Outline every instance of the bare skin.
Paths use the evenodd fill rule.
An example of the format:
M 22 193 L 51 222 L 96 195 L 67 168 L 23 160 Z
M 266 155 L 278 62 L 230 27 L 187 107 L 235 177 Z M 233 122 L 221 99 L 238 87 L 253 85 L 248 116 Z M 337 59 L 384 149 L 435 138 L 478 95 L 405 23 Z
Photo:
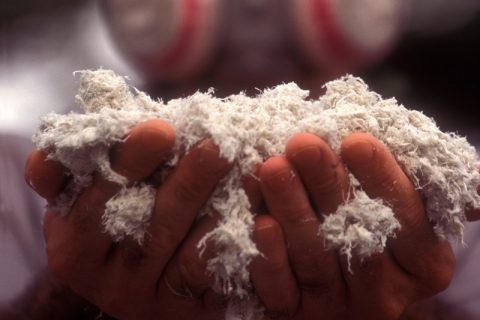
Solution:
M 207 218 L 194 223 L 198 212 L 221 177 L 228 172 L 230 164 L 219 156 L 217 147 L 211 141 L 205 140 L 182 159 L 178 166 L 158 190 L 153 218 L 143 247 L 132 240 L 116 244 L 103 230 L 101 219 L 106 201 L 119 190 L 118 186 L 105 180 L 99 176 L 95 177 L 93 185 L 82 193 L 67 217 L 47 210 L 44 221 L 44 229 L 49 267 L 62 282 L 112 316 L 124 319 L 170 319 L 183 313 L 185 318 L 197 316 L 201 319 L 211 319 L 217 317 L 223 305 L 214 299 L 204 304 L 202 291 L 193 299 L 182 297 L 180 283 L 194 291 L 197 285 L 179 274 L 168 270 L 185 270 L 178 265 L 182 255 L 174 255 L 180 248 L 197 249 L 191 245 L 201 230 L 213 222 Z M 133 129 L 127 141 L 112 152 L 112 168 L 133 182 L 147 179 L 163 161 L 173 145 L 175 137 L 172 127 L 160 120 L 150 120 Z M 37 150 L 31 155 L 26 168 L 27 181 L 31 182 L 37 192 L 51 201 L 56 191 L 62 190 L 66 177 L 57 163 L 41 161 L 46 155 Z M 190 240 L 184 240 L 188 232 Z M 44 172 L 50 173 L 45 177 Z
M 320 315 L 326 319 L 398 319 L 406 307 L 414 302 L 434 295 L 447 287 L 452 277 L 455 261 L 450 245 L 446 242 L 438 240 L 425 214 L 420 197 L 412 184 L 383 144 L 367 134 L 359 133 L 348 137 L 342 142 L 341 151 L 342 162 L 321 138 L 308 134 L 298 134 L 288 142 L 285 156 L 268 159 L 260 170 L 261 186 L 271 217 L 271 232 L 279 234 L 280 242 L 289 243 L 282 263 L 278 262 L 278 274 L 287 274 L 288 283 L 295 288 L 286 298 L 280 290 L 266 290 L 281 280 L 270 277 L 270 283 L 266 284 L 261 273 L 260 258 L 252 266 L 254 283 L 258 291 L 270 291 L 260 296 L 269 298 L 261 300 L 273 314 L 284 314 L 287 319 L 313 319 L 313 315 Z M 342 161 L 361 183 L 364 190 L 372 197 L 379 197 L 391 204 L 402 226 L 395 239 L 390 239 L 384 253 L 375 255 L 362 261 L 354 258 L 352 262 L 354 274 L 349 273 L 346 259 L 332 251 L 325 250 L 323 241 L 317 232 L 321 219 L 318 214 L 331 214 L 342 202 L 349 188 L 345 168 Z M 256 242 L 261 249 L 270 246 L 259 237 Z
M 397 319 L 410 304 L 438 293 L 447 287 L 453 274 L 455 259 L 448 243 L 438 240 L 426 217 L 421 199 L 410 181 L 381 142 L 366 134 L 353 134 L 342 141 L 341 160 L 319 137 L 302 133 L 293 137 L 287 144 L 284 157 L 271 157 L 259 169 L 260 182 L 248 181 L 247 186 L 251 201 L 256 205 L 264 200 L 269 214 L 257 215 L 253 237 L 263 256 L 255 259 L 251 266 L 251 276 L 257 294 L 267 309 L 267 319 Z M 103 231 L 101 219 L 105 203 L 119 188 L 97 176 L 92 186 L 83 193 L 67 217 L 48 211 L 45 216 L 44 229 L 50 268 L 63 283 L 110 315 L 123 319 L 223 319 L 226 300 L 211 290 L 212 280 L 206 269 L 206 263 L 215 251 L 210 245 L 201 257 L 195 244 L 216 225 L 216 217 L 205 217 L 196 221 L 197 214 L 222 176 L 227 173 L 231 165 L 219 156 L 217 148 L 207 139 L 184 157 L 158 191 L 148 238 L 143 248 L 128 240 L 115 245 Z M 317 233 L 322 214 L 331 214 L 344 200 L 349 187 L 345 168 L 355 174 L 368 194 L 391 203 L 402 228 L 396 239 L 390 239 L 384 253 L 373 256 L 363 261 L 353 260 L 353 275 L 348 272 L 345 258 L 332 251 L 325 250 L 323 240 Z M 146 180 L 162 162 L 173 144 L 175 131 L 162 120 L 152 120 L 135 127 L 125 143 L 116 147 L 112 154 L 112 167 L 132 181 Z M 46 154 L 35 150 L 26 165 L 26 178 L 40 195 L 51 201 L 63 188 L 66 177 L 61 166 L 51 161 L 44 161 Z

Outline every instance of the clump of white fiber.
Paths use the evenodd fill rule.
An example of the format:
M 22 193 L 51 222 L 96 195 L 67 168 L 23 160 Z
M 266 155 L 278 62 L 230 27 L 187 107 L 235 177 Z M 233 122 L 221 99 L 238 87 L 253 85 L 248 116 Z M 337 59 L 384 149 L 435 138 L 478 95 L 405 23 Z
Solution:
M 395 231 L 401 227 L 399 222 L 395 219 L 393 210 L 389 207 L 380 199 L 372 199 L 362 190 L 358 190 L 354 192 L 354 197 L 338 208 L 334 214 L 327 215 L 320 228 L 320 232 L 324 237 L 329 248 L 339 248 L 340 252 L 347 257 L 349 272 L 354 273 L 351 269 L 350 263 L 353 253 L 361 257 L 366 257 L 373 254 L 383 252 L 388 237 L 395 237 Z
M 120 241 L 129 236 L 141 243 L 143 239 L 155 201 L 155 196 L 156 190 L 151 186 L 143 184 L 136 187 L 130 188 L 124 188 L 107 202 L 105 208 L 105 212 L 103 216 L 103 223 L 106 231 L 111 234 L 115 241 Z
M 223 217 L 217 228 L 205 237 L 198 246 L 203 247 L 208 239 L 213 240 L 217 247 L 218 256 L 210 261 L 208 268 L 216 277 L 216 289 L 246 299 L 249 289 L 248 263 L 259 253 L 251 239 L 253 217 L 248 200 L 240 182 L 242 175 L 252 173 L 254 166 L 271 156 L 282 154 L 289 137 L 300 132 L 310 132 L 323 138 L 334 150 L 338 151 L 341 140 L 352 132 L 368 132 L 383 142 L 391 151 L 426 200 L 426 211 L 435 228 L 437 236 L 461 240 L 463 233 L 464 211 L 467 205 L 480 208 L 480 196 L 475 192 L 480 180 L 477 168 L 478 159 L 475 150 L 465 139 L 454 134 L 441 132 L 432 120 L 419 112 L 407 110 L 393 99 L 383 100 L 378 94 L 371 92 L 361 79 L 350 76 L 328 83 L 325 95 L 318 100 L 308 100 L 308 91 L 302 90 L 294 83 L 284 84 L 264 91 L 254 98 L 241 93 L 224 99 L 215 98 L 212 91 L 166 102 L 153 100 L 143 93 L 129 87 L 123 78 L 108 70 L 80 71 L 80 88 L 76 99 L 84 110 L 83 114 L 73 113 L 62 115 L 52 113 L 42 118 L 40 128 L 33 139 L 39 149 L 48 150 L 51 158 L 59 161 L 71 171 L 73 178 L 71 192 L 63 197 L 62 203 L 68 206 L 83 188 L 88 186 L 94 173 L 99 172 L 108 179 L 123 186 L 123 190 L 109 202 L 104 220 L 106 230 L 118 241 L 129 235 L 140 242 L 150 217 L 153 203 L 150 190 L 143 186 L 127 187 L 127 179 L 110 169 L 109 150 L 113 145 L 126 139 L 130 130 L 140 122 L 154 118 L 165 119 L 175 128 L 177 136 L 172 156 L 165 168 L 170 168 L 195 144 L 208 137 L 218 145 L 223 156 L 237 166 L 222 180 L 201 214 L 207 214 L 217 210 Z M 364 256 L 383 251 L 387 236 L 392 236 L 399 225 L 390 208 L 379 199 L 370 199 L 358 186 L 354 198 L 350 199 L 327 219 L 321 230 L 330 245 L 347 254 L 353 253 Z

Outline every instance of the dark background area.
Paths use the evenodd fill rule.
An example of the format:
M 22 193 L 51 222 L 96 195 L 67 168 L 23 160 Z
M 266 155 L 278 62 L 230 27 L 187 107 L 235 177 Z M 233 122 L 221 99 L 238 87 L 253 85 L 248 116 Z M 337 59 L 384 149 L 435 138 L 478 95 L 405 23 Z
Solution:
M 83 1 L 89 1 L 87 0 L 0 0 L 0 20 L 4 23 L 13 21 L 26 15 L 34 13 L 37 14 L 47 13 L 52 10 L 59 8 L 59 9 L 63 9 L 67 8 L 71 6 L 75 6 Z
M 411 108 L 422 110 L 428 115 L 434 117 L 442 129 L 457 132 L 463 135 L 468 135 L 472 142 L 480 143 L 479 107 L 478 98 L 480 91 L 480 14 L 462 28 L 449 33 L 430 36 L 410 34 L 405 35 L 397 47 L 384 62 L 360 74 L 370 86 L 374 90 L 386 97 L 395 97 L 403 104 Z M 1 31 L 5 32 L 10 24 L 27 15 L 34 13 L 47 14 L 53 10 L 74 9 L 85 1 L 39 0 L 35 1 L 23 0 L 2 0 L 0 6 Z
M 409 107 L 423 110 L 427 115 L 435 117 L 436 121 L 442 129 L 467 134 L 480 141 L 479 107 L 480 81 L 480 17 L 478 14 L 475 19 L 462 28 L 451 33 L 442 35 L 432 36 L 407 35 L 400 43 L 396 49 L 383 63 L 362 75 L 372 88 L 386 97 L 395 96 L 400 102 Z

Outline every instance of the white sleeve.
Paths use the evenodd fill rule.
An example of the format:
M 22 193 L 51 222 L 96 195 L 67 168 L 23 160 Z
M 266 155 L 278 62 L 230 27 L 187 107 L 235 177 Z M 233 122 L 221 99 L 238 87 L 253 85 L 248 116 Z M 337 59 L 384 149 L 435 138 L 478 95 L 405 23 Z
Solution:
M 45 253 L 41 231 L 42 211 L 42 202 L 28 187 L 24 181 L 23 174 L 25 160 L 32 147 L 28 140 L 12 136 L 0 135 L 0 258 L 0 305 L 5 304 L 23 291 L 32 279 L 36 272 L 46 265 Z
M 448 289 L 441 293 L 438 297 L 441 301 L 458 311 L 467 315 L 472 319 L 480 319 L 480 280 L 479 276 L 480 270 L 480 222 L 467 223 L 465 230 L 465 241 L 467 245 L 464 247 L 459 244 L 454 246 L 457 261 L 455 273 L 452 281 Z
M 480 279 L 478 276 L 480 272 L 480 221 L 466 224 L 464 240 L 466 245 L 456 244 L 453 247 L 456 258 L 456 267 L 454 276 L 449 287 L 442 293 L 438 297 L 441 302 L 450 306 L 450 308 L 458 311 L 458 313 L 463 314 L 470 319 L 480 319 Z M 475 136 L 468 139 L 477 142 L 477 152 L 480 156 L 480 147 L 478 147 L 479 136 Z

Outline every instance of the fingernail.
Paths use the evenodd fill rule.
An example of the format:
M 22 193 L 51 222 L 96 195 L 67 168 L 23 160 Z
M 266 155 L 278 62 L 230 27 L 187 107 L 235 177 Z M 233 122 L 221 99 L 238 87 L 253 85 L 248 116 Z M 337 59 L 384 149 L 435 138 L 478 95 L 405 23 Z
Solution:
M 293 155 L 293 160 L 295 164 L 303 168 L 312 168 L 317 167 L 321 164 L 322 154 L 320 150 L 317 146 L 310 146 L 303 149 L 302 149 Z
M 376 148 L 375 147 L 371 142 L 367 141 L 359 141 L 355 146 L 355 153 L 358 160 L 363 162 L 363 163 L 367 164 L 366 160 L 367 161 L 371 161 L 374 157 L 374 153 L 376 152 Z M 368 165 L 370 165 L 369 162 Z
M 167 136 L 167 132 L 161 129 L 155 128 L 147 128 L 142 130 L 140 138 L 142 146 L 146 151 L 154 153 L 165 152 L 165 141 L 168 137 Z
M 265 181 L 266 184 L 271 191 L 275 193 L 282 193 L 287 191 L 292 186 L 295 175 L 293 171 L 290 169 L 284 169 L 272 177 L 266 180 Z
M 228 161 L 220 156 L 219 150 L 218 146 L 215 145 L 212 140 L 208 139 L 201 142 L 198 146 L 199 150 L 197 159 L 196 159 L 198 166 L 199 164 L 202 168 L 210 173 L 215 174 L 223 173 L 228 166 L 230 165 Z
M 261 226 L 260 226 L 255 229 L 254 237 L 255 241 L 263 244 L 264 245 L 275 243 L 276 237 L 276 233 L 273 225 L 271 224 L 265 224 Z

